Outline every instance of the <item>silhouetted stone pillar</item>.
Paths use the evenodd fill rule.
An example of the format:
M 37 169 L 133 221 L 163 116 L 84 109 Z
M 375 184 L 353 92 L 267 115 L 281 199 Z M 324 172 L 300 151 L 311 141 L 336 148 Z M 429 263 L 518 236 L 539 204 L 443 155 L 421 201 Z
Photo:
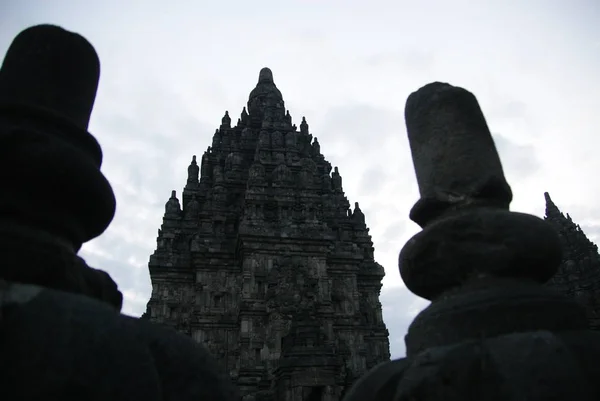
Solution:
M 113 280 L 104 272 L 90 268 L 76 253 L 83 243 L 101 234 L 112 220 L 116 207 L 112 189 L 100 170 L 102 155 L 100 146 L 87 129 L 96 93 L 100 69 L 98 57 L 93 47 L 84 37 L 56 26 L 40 25 L 24 30 L 15 38 L 8 50 L 0 71 L 0 255 L 0 384 L 2 399 L 23 400 L 59 399 L 156 401 L 168 399 L 173 400 L 238 401 L 239 397 L 227 374 L 202 346 L 170 329 L 120 314 L 122 296 Z M 180 205 L 173 192 L 173 198 L 166 211 L 180 217 Z
M 561 260 L 560 244 L 556 233 L 546 222 L 534 216 L 508 211 L 512 195 L 504 176 L 499 158 L 485 120 L 475 97 L 469 91 L 446 84 L 432 83 L 409 95 L 405 112 L 409 140 L 421 197 L 411 211 L 410 217 L 424 229 L 407 242 L 399 257 L 400 271 L 408 289 L 433 302 L 412 321 L 406 339 L 407 358 L 379 365 L 360 380 L 345 400 L 384 399 L 405 400 L 521 400 L 597 400 L 599 369 L 595 361 L 600 355 L 600 335 L 586 330 L 586 320 L 582 309 L 574 302 L 542 286 L 555 272 Z
M 115 213 L 115 198 L 110 185 L 100 170 L 102 162 L 102 151 L 97 141 L 87 130 L 95 99 L 100 71 L 99 59 L 92 45 L 80 35 L 49 25 L 39 25 L 20 32 L 10 45 L 0 69 L 0 201 L 0 252 L 3 256 L 0 272 L 0 279 L 17 282 L 34 284 L 88 296 L 107 302 L 116 309 L 121 309 L 122 297 L 116 285 L 106 273 L 89 268 L 76 254 L 82 244 L 99 235 L 107 228 Z

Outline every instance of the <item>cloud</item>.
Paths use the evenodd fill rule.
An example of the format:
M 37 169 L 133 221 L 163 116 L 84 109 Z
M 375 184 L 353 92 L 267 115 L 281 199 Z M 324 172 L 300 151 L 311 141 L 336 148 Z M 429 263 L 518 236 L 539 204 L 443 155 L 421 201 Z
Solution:
M 399 50 L 390 52 L 382 52 L 370 55 L 363 58 L 363 62 L 372 67 L 387 67 L 391 66 L 414 72 L 423 72 L 433 68 L 435 61 L 435 55 L 433 51 L 423 49 L 411 48 L 404 48 Z
M 124 296 L 124 304 L 123 313 L 135 316 L 139 316 L 143 313 L 151 291 L 151 286 L 147 266 L 147 258 L 141 258 L 148 250 L 144 247 L 140 247 L 126 237 L 114 232 L 111 226 L 111 231 L 99 238 L 89 243 L 85 244 L 80 254 L 90 266 L 107 271 L 116 282 Z
M 497 104 L 489 113 L 486 113 L 489 117 L 501 119 L 523 119 L 527 120 L 529 115 L 528 113 L 529 111 L 527 106 L 524 102 L 514 99 L 512 99 L 505 102 Z
M 368 167 L 362 174 L 359 185 L 361 192 L 366 193 L 378 193 L 383 187 L 387 181 L 387 175 L 384 168 L 380 166 L 375 166 L 371 167 Z
M 398 237 L 404 233 L 406 229 L 406 223 L 404 219 L 403 220 L 397 221 L 389 224 L 386 228 L 384 234 L 387 237 Z
M 534 146 L 527 144 L 519 144 L 512 141 L 505 136 L 496 133 L 492 135 L 502 162 L 506 175 L 510 177 L 519 177 L 519 179 L 524 179 L 530 177 L 540 168 L 540 164 L 537 158 Z
M 111 225 L 102 236 L 84 245 L 81 254 L 90 265 L 107 271 L 118 284 L 125 297 L 124 312 L 133 315 L 141 315 L 150 296 L 151 286 L 147 265 L 150 256 L 155 249 L 157 231 L 161 224 L 164 211 L 164 205 L 174 188 L 180 194 L 187 176 L 187 168 L 193 154 L 201 154 L 209 144 L 214 130 L 207 124 L 198 120 L 188 110 L 181 97 L 155 86 L 123 94 L 121 99 L 108 93 L 98 100 L 90 128 L 101 144 L 104 154 L 103 171 L 111 183 L 117 199 L 117 212 Z
M 315 125 L 319 131 L 325 133 L 318 136 L 328 142 L 330 151 L 337 153 L 336 150 L 366 159 L 373 152 L 384 150 L 386 146 L 396 135 L 400 135 L 398 128 L 404 125 L 402 112 L 375 107 L 373 105 L 357 103 L 351 103 L 343 106 L 337 106 L 327 109 L 323 117 Z M 352 159 L 359 161 L 358 157 Z
M 389 332 L 390 350 L 392 359 L 400 358 L 405 356 L 405 349 L 404 336 L 406 335 L 408 327 L 416 315 L 429 304 L 429 301 L 417 297 L 411 293 L 405 288 L 396 287 L 386 288 L 382 291 L 380 299 L 383 306 L 383 316 Z

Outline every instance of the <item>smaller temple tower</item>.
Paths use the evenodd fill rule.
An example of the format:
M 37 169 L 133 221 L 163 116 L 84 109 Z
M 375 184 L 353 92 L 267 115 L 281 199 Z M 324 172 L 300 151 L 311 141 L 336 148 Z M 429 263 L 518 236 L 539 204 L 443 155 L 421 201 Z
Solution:
M 563 255 L 562 263 L 556 275 L 549 280 L 547 285 L 555 288 L 562 293 L 580 302 L 585 308 L 591 330 L 600 330 L 600 257 L 597 246 L 589 240 L 578 224 L 574 223 L 569 214 L 564 215 L 553 202 L 548 192 L 544 193 L 546 204 L 546 214 L 545 219 L 558 231 L 562 247 Z

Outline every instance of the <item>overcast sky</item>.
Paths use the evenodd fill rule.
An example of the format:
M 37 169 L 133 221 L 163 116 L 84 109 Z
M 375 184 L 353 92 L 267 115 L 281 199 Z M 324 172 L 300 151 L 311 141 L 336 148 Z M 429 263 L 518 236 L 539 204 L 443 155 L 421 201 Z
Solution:
M 227 109 L 235 122 L 264 65 L 270 67 L 296 124 L 304 115 L 326 158 L 339 168 L 349 202 L 360 202 L 375 244 L 376 258 L 386 269 L 382 298 L 393 358 L 404 356 L 403 338 L 410 320 L 428 303 L 405 290 L 397 268 L 397 256 L 404 243 L 420 229 L 407 216 L 418 195 L 403 119 L 404 102 L 409 93 L 432 81 L 443 81 L 467 88 L 476 94 L 492 131 L 515 196 L 512 209 L 544 216 L 543 192 L 548 190 L 559 207 L 573 217 L 594 241 L 600 238 L 600 156 L 600 4 L 597 0 L 409 1 L 402 0 L 206 1 L 68 1 L 0 0 L 0 54 L 4 54 L 12 38 L 22 29 L 38 23 L 53 23 L 84 35 L 95 47 L 103 64 L 100 86 L 90 129 L 103 147 L 105 158 L 103 170 L 115 189 L 118 204 L 116 218 L 104 235 L 86 245 L 81 253 L 91 266 L 108 270 L 125 294 L 124 313 L 139 316 L 152 291 L 146 262 L 156 246 L 156 236 L 171 189 L 183 190 L 192 154 L 202 155 Z

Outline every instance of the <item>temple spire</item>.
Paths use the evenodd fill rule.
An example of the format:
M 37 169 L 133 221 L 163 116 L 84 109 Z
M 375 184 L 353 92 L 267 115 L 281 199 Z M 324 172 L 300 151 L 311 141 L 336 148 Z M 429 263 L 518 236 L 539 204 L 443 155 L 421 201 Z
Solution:
M 227 129 L 231 128 L 231 119 L 229 115 L 228 111 L 225 111 L 225 115 L 223 116 L 221 125 L 221 129 Z
M 560 211 L 556 205 L 555 205 L 550 196 L 548 192 L 545 192 L 544 194 L 546 205 L 545 214 L 547 219 L 548 218 L 552 218 L 563 217 L 562 213 Z
M 238 125 L 229 127 L 230 121 L 239 116 L 227 113 L 202 159 L 193 159 L 188 171 L 188 183 L 182 193 L 174 193 L 165 206 L 165 213 L 155 251 L 150 258 L 149 267 L 154 290 L 148 304 L 151 311 L 150 320 L 167 324 L 191 336 L 195 335 L 194 316 L 217 308 L 219 313 L 204 314 L 203 338 L 224 338 L 230 340 L 214 342 L 213 353 L 224 356 L 225 368 L 239 386 L 243 399 L 279 400 L 296 398 L 297 388 L 289 380 L 289 373 L 310 375 L 312 389 L 300 398 L 341 401 L 340 394 L 368 369 L 389 359 L 389 337 L 381 311 L 379 296 L 385 271 L 375 260 L 372 240 L 362 212 L 357 203 L 351 213 L 351 205 L 343 191 L 341 174 L 326 159 L 316 138 L 310 135 L 305 117 L 299 133 L 274 82 L 271 70 L 265 67 L 258 74 L 246 108 L 242 109 Z M 262 333 L 272 333 L 274 348 L 268 338 L 247 342 L 243 337 L 260 324 Z M 324 330 L 349 322 L 357 328 L 341 334 Z M 191 290 L 192 304 L 181 291 L 182 285 Z M 221 316 L 235 316 L 224 329 Z M 358 295 L 361 301 L 349 309 L 345 306 Z M 343 280 L 336 277 L 340 265 L 345 266 Z M 350 365 L 339 361 L 338 352 L 347 360 L 358 361 Z M 344 383 L 330 382 L 331 377 L 344 377 Z
M 199 176 L 199 167 L 197 163 L 196 156 L 197 155 L 193 155 L 192 160 L 189 166 L 188 167 L 188 176 L 187 183 L 195 185 L 198 184 Z
M 300 132 L 304 134 L 308 134 L 309 130 L 309 126 L 308 125 L 305 117 L 303 115 L 302 120 L 302 121 L 300 125 Z
M 275 123 L 275 124 L 285 122 L 286 112 L 285 107 L 281 93 L 274 83 L 272 71 L 266 67 L 260 70 L 258 82 L 255 88 L 251 91 L 248 102 L 247 107 L 248 112 L 253 122 L 258 125 L 266 121 L 269 125 Z
M 572 259 L 578 261 L 581 255 L 585 255 L 588 253 L 587 249 L 591 250 L 593 255 L 597 255 L 597 246 L 590 241 L 579 225 L 575 223 L 569 214 L 564 215 L 551 199 L 548 193 L 544 193 L 546 204 L 546 215 L 545 219 L 555 228 L 560 235 L 562 243 L 562 247 L 564 252 L 564 260 Z

